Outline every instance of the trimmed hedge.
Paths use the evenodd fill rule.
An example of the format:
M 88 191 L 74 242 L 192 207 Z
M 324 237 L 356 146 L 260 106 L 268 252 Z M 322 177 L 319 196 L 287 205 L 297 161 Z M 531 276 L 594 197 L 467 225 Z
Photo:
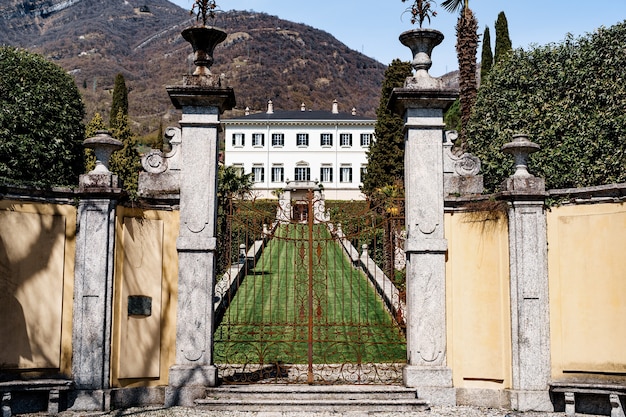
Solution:
M 11 47 L 0 47 L 0 182 L 48 187 L 54 185 L 73 186 L 78 185 L 78 177 L 83 170 L 84 108 L 79 92 L 72 78 L 61 68 L 38 55 Z
M 499 151 L 501 146 L 512 139 L 513 133 L 526 133 L 543 148 L 531 157 L 529 168 L 536 175 L 544 177 L 548 188 L 558 188 L 591 186 L 626 181 L 626 47 L 626 22 L 607 28 L 601 28 L 594 33 L 575 39 L 570 36 L 561 43 L 535 47 L 527 51 L 518 49 L 512 52 L 510 58 L 496 64 L 481 89 L 468 128 L 468 142 L 471 152 L 481 158 L 487 191 L 495 191 L 503 180 L 513 172 L 513 159 Z

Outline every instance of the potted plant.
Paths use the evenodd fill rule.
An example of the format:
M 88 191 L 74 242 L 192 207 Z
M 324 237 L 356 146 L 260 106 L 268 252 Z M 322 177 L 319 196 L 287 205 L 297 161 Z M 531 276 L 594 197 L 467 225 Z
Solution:
M 191 44 L 195 54 L 194 61 L 196 68 L 193 74 L 195 76 L 211 76 L 210 68 L 214 62 L 213 55 L 214 50 L 217 45 L 225 40 L 227 36 L 226 32 L 211 25 L 207 26 L 207 21 L 216 17 L 215 13 L 218 8 L 215 0 L 195 0 L 192 7 L 190 14 L 196 16 L 196 21 L 201 23 L 201 25 L 188 28 L 182 31 L 183 38 Z
M 433 8 L 431 0 L 413 0 L 413 4 L 408 8 L 406 9 L 405 13 L 411 13 L 411 23 L 414 24 L 419 21 L 419 27 L 422 28 L 423 22 L 427 19 L 429 24 L 431 17 L 436 17 L 437 13 Z M 402 0 L 403 4 L 409 0 Z
M 412 1 L 412 5 L 406 9 L 405 13 L 410 13 L 412 24 L 419 23 L 419 29 L 415 29 L 403 32 L 399 38 L 401 43 L 410 48 L 413 54 L 412 66 L 416 71 L 416 78 L 421 77 L 430 77 L 428 71 L 432 65 L 431 56 L 432 50 L 443 41 L 444 37 L 442 33 L 436 30 L 427 28 L 423 28 L 423 23 L 427 20 L 430 24 L 431 17 L 435 17 L 437 14 L 433 7 L 433 1 L 429 0 L 402 0 L 402 2 Z
M 216 0 L 195 0 L 190 13 L 192 15 L 196 14 L 196 21 L 199 21 L 202 17 L 202 25 L 206 27 L 207 18 L 215 19 L 215 12 L 217 8 Z

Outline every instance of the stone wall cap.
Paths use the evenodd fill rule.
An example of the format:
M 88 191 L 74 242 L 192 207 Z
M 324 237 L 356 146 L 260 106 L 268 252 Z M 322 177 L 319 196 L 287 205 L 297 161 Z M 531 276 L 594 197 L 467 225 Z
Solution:
M 617 184 L 612 184 L 575 188 L 553 189 L 549 190 L 548 194 L 553 197 L 566 197 L 582 199 L 590 199 L 604 197 L 622 197 L 626 196 L 626 183 L 615 183 Z

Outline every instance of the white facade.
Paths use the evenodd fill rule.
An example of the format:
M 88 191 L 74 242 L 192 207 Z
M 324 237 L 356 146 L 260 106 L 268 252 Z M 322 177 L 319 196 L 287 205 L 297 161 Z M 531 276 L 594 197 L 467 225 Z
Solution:
M 274 111 L 270 101 L 267 113 L 250 114 L 243 117 L 223 120 L 225 131 L 225 165 L 242 168 L 243 173 L 253 173 L 254 193 L 258 198 L 276 198 L 276 190 L 309 188 L 312 183 L 318 182 L 327 200 L 360 200 L 365 198 L 359 188 L 362 183 L 362 176 L 367 164 L 366 152 L 374 136 L 375 119 L 362 117 L 353 113 L 338 113 L 336 101 L 331 111 L 309 111 L 302 107 L 300 111 Z

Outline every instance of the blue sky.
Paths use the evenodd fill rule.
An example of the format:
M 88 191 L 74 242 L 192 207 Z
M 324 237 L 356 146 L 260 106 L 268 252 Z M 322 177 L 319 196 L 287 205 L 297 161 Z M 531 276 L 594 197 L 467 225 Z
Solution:
M 221 10 L 249 10 L 271 14 L 287 20 L 306 24 L 330 33 L 346 45 L 387 65 L 395 58 L 411 60 L 410 50 L 398 42 L 399 33 L 412 28 L 409 14 L 403 14 L 408 5 L 400 0 L 217 0 Z M 609 26 L 626 20 L 626 0 L 596 0 L 591 2 L 578 0 L 470 0 L 470 5 L 478 20 L 481 35 L 486 25 L 490 28 L 493 50 L 495 39 L 495 21 L 499 12 L 504 11 L 507 17 L 510 37 L 514 47 L 526 48 L 534 44 L 542 45 L 563 40 L 568 33 L 578 36 L 592 32 L 601 26 Z M 458 17 L 437 6 L 438 15 L 431 20 L 431 25 L 424 25 L 444 32 L 445 40 L 433 53 L 433 66 L 430 73 L 436 77 L 458 68 L 455 49 L 455 24 Z M 191 9 L 193 0 L 172 0 L 185 9 Z

